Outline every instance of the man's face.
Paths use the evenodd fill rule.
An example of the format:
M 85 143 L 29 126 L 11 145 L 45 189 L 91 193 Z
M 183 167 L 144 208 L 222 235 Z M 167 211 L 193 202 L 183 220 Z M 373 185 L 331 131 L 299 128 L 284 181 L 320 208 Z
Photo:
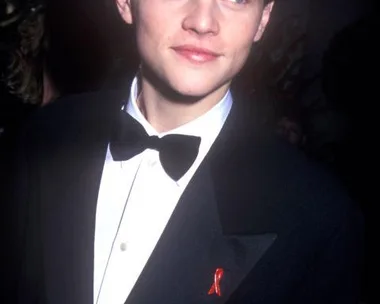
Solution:
M 181 95 L 197 97 L 203 97 L 213 92 L 227 87 L 233 78 L 243 66 L 249 54 L 252 43 L 259 39 L 268 21 L 272 5 L 268 5 L 264 10 L 263 0 L 126 0 L 118 0 L 118 7 L 125 21 L 135 25 L 137 41 L 143 69 L 148 69 L 162 82 Z

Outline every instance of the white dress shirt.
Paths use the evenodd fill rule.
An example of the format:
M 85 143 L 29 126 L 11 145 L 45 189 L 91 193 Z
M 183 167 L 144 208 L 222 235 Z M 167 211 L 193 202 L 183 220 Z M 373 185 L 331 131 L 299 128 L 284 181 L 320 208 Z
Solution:
M 180 180 L 176 182 L 167 175 L 160 164 L 158 152 L 151 149 L 147 149 L 138 155 L 126 161 L 114 161 L 108 148 L 104 165 L 98 197 L 96 216 L 94 251 L 94 304 L 123 304 L 133 288 L 156 245 L 178 202 L 181 195 L 218 135 L 230 111 L 232 104 L 232 98 L 229 90 L 221 101 L 205 114 L 196 119 L 169 132 L 159 133 L 150 125 L 137 106 L 138 86 L 136 77 L 132 83 L 129 101 L 124 109 L 143 126 L 148 134 L 161 137 L 168 134 L 180 134 L 197 136 L 202 137 L 198 155 L 192 166 Z

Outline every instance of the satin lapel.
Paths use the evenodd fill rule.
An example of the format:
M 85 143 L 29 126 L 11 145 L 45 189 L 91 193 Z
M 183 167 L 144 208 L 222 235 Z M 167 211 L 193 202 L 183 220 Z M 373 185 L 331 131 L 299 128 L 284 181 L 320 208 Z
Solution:
M 41 178 L 49 179 L 50 189 L 44 193 L 42 199 L 45 203 L 43 210 L 42 222 L 45 278 L 46 294 L 48 303 L 62 304 L 71 303 L 75 304 L 92 303 L 93 251 L 96 204 L 100 178 L 105 155 L 105 146 L 99 147 L 97 153 L 93 153 L 92 157 L 86 158 L 76 154 L 77 161 L 69 164 L 56 164 L 54 169 L 65 173 L 59 177 L 53 177 L 49 174 Z M 67 169 L 75 165 L 75 172 Z
M 51 116 L 53 120 L 59 117 L 60 121 L 52 125 L 58 125 L 60 129 L 52 129 L 50 134 L 44 137 L 44 142 L 39 171 L 39 178 L 44 188 L 40 189 L 42 238 L 44 262 L 45 294 L 47 303 L 62 304 L 93 304 L 93 273 L 95 220 L 97 197 L 110 133 L 114 119 L 114 113 L 118 114 L 119 102 L 114 95 L 95 95 L 83 100 L 75 100 L 61 101 L 83 103 L 76 106 L 62 106 L 62 109 L 73 109 L 70 113 L 65 112 L 62 116 Z
M 125 304 L 176 303 L 190 304 L 197 303 L 226 303 L 231 295 L 248 273 L 260 259 L 276 238 L 274 234 L 245 236 L 224 235 L 219 218 L 218 205 L 214 196 L 214 187 L 207 162 L 201 166 L 183 194 L 160 240 Z M 220 282 L 222 291 L 221 296 L 208 293 L 214 281 L 214 275 L 217 268 L 223 268 L 224 274 Z

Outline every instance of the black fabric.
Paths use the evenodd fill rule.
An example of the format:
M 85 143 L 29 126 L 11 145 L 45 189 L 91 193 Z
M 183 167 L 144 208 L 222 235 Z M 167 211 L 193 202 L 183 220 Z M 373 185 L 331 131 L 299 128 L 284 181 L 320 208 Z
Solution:
M 149 148 L 159 151 L 159 156 L 161 164 L 166 173 L 174 180 L 177 181 L 187 172 L 195 160 L 198 154 L 201 138 L 194 136 L 175 134 L 166 135 L 161 138 L 157 136 L 149 136 L 141 125 L 125 111 L 120 111 L 120 117 L 119 122 L 116 126 L 114 135 L 110 143 L 110 149 L 112 156 L 115 161 L 123 161 L 127 160 Z
M 128 304 L 201 304 L 205 303 L 230 304 L 358 304 L 359 277 L 363 235 L 363 221 L 361 212 L 330 174 L 309 160 L 294 148 L 257 124 L 255 116 L 236 100 L 219 135 L 183 193 L 161 237 L 126 302 Z M 17 161 L 19 165 L 17 178 L 12 188 L 14 195 L 12 202 L 18 217 L 13 226 L 7 233 L 16 235 L 12 246 L 2 243 L 8 252 L 7 259 L 2 261 L 13 267 L 9 273 L 17 283 L 17 291 L 4 290 L 9 300 L 3 303 L 36 304 L 93 304 L 94 239 L 98 193 L 107 149 L 124 98 L 116 94 L 93 93 L 64 98 L 42 109 L 31 121 L 24 136 Z M 224 274 L 221 284 L 222 296 L 208 295 L 216 268 L 224 268 Z

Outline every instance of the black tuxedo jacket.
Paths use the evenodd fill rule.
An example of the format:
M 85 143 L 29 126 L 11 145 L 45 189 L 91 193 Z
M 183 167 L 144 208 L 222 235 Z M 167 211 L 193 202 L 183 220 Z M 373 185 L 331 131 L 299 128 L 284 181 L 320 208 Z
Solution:
M 153 253 L 125 304 L 163 304 L 281 303 L 298 304 L 357 303 L 359 288 L 359 273 L 362 242 L 362 215 L 331 177 L 287 144 L 254 123 L 257 119 L 237 101 L 215 143 L 187 187 Z M 93 270 L 95 217 L 98 191 L 108 143 L 119 115 L 122 96 L 117 93 L 93 93 L 63 98 L 39 111 L 28 125 L 17 160 L 19 168 L 17 179 L 13 186 L 17 195 L 12 198 L 13 206 L 18 206 L 12 229 L 17 235 L 13 240 L 13 273 L 17 273 L 17 289 L 10 293 L 10 303 L 57 304 L 93 304 Z M 220 282 L 221 296 L 208 294 L 217 268 L 222 268 L 225 272 Z

